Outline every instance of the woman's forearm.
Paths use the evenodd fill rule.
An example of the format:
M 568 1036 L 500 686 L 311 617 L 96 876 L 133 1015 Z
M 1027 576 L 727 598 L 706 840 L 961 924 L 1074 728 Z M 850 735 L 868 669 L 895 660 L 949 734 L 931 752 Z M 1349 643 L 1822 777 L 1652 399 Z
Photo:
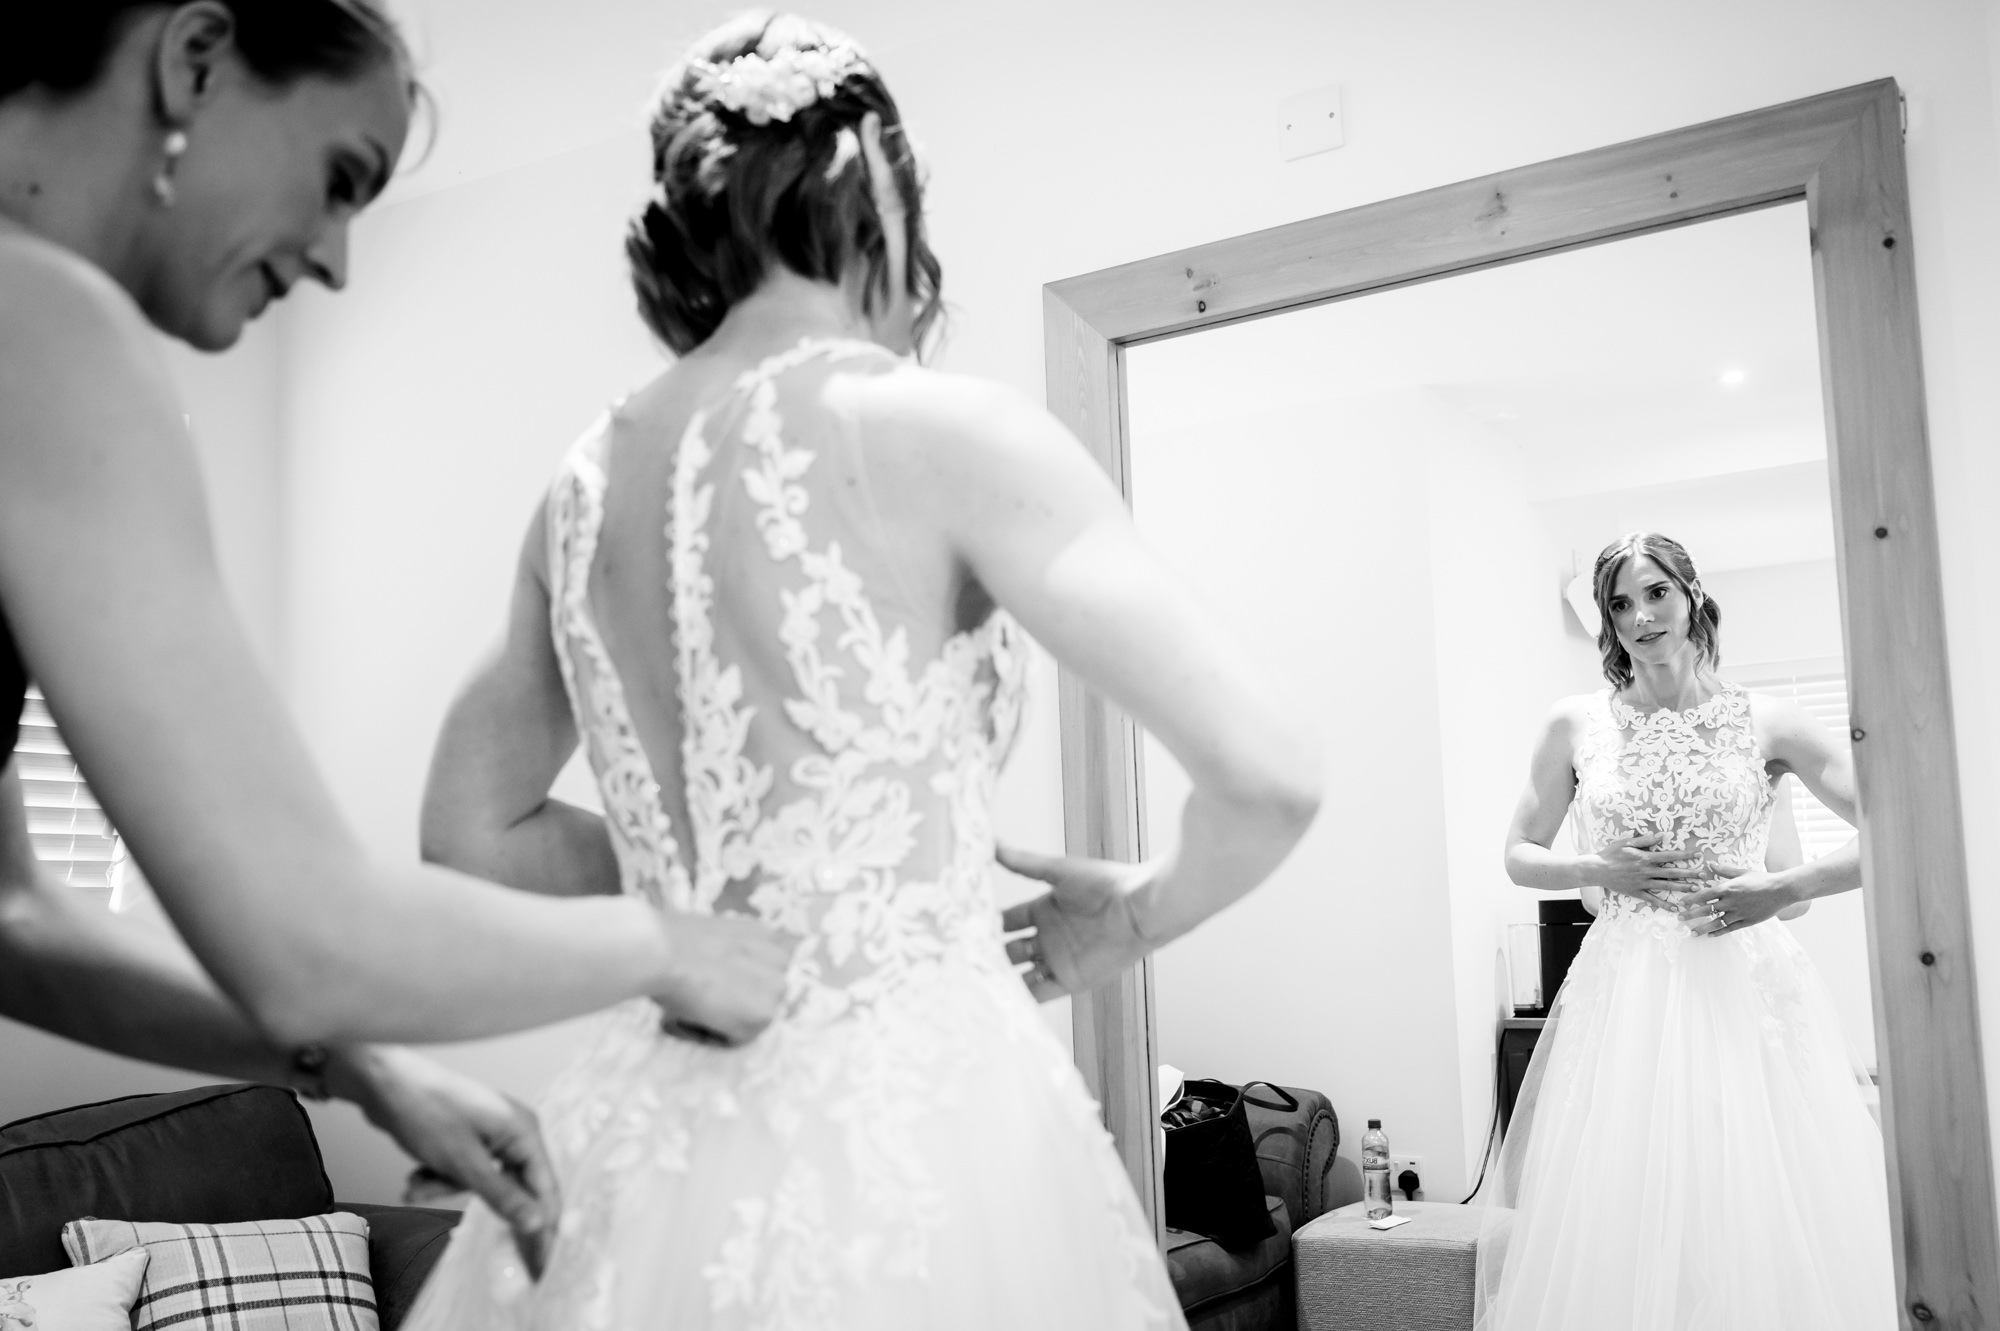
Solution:
M 1520 886 L 1542 891 L 1569 891 L 1599 885 L 1594 871 L 1597 865 L 1597 857 L 1564 855 L 1532 842 L 1518 841 L 1508 847 L 1505 859 L 1506 868 L 1511 881 Z
M 107 912 L 101 904 L 39 876 L 36 882 L 0 889 L 0 1014 L 64 1037 L 125 1056 L 237 1079 L 286 1084 L 296 1076 L 290 1055 L 270 1042 L 231 1001 L 219 992 L 178 940 L 161 928 Z
M 1862 878 L 1859 835 L 1856 835 L 1840 848 L 1820 858 L 1779 872 L 1776 876 L 1786 883 L 1798 903 L 1806 903 L 1819 898 L 1857 889 L 1861 886 Z
M 1288 855 L 1309 826 L 1317 809 L 1317 797 L 1301 794 L 1291 797 L 1232 801 L 1197 788 L 1183 807 L 1178 848 L 1156 863 L 1151 877 L 1134 893 L 1133 912 L 1140 933 L 1151 946 L 1157 947 L 1187 932 L 1261 883 Z
M 193 932 L 182 929 L 198 959 L 276 1043 L 420 1042 L 478 1038 L 542 1025 L 673 988 L 677 969 L 661 914 L 636 896 L 557 899 L 502 889 L 449 870 L 359 861 L 315 874 L 331 888 L 293 895 L 306 909 L 265 912 L 236 924 L 241 933 L 211 958 Z M 166 890 L 155 882 L 163 904 L 180 923 Z

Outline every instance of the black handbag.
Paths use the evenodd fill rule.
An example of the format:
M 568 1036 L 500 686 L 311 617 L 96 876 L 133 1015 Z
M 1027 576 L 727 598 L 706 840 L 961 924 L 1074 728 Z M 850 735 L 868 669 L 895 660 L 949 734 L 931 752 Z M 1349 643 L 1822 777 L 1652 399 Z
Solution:
M 1297 1100 L 1270 1082 L 1252 1082 L 1241 1088 L 1214 1080 L 1188 1079 L 1181 1099 L 1160 1115 L 1165 1131 L 1164 1191 L 1165 1221 L 1169 1228 L 1206 1235 L 1228 1250 L 1249 1247 L 1276 1233 L 1266 1204 L 1264 1184 L 1244 1108 L 1246 1101 L 1271 1110 L 1296 1111 Z M 1249 1086 L 1265 1085 L 1287 1103 L 1279 1104 L 1249 1095 Z

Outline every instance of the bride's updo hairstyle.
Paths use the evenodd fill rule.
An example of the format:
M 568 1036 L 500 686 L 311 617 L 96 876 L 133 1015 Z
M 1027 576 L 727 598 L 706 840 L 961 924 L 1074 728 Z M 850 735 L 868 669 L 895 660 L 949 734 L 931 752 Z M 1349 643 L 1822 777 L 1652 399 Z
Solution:
M 837 283 L 858 263 L 863 265 L 869 310 L 888 296 L 887 251 L 858 137 L 863 117 L 871 111 L 881 118 L 881 144 L 906 212 L 909 293 L 918 304 L 913 334 L 920 348 L 941 311 L 941 269 L 924 236 L 919 172 L 894 99 L 859 49 L 841 33 L 793 15 L 752 14 L 726 24 L 698 41 L 664 79 L 651 119 L 655 192 L 628 230 L 627 249 L 642 318 L 677 356 L 708 339 L 732 307 L 758 288 L 773 261 L 808 279 Z
M 222 0 L 235 19 L 234 46 L 249 69 L 268 84 L 281 87 L 311 75 L 341 81 L 359 76 L 388 59 L 410 67 L 409 49 L 392 19 L 372 0 Z M 34 88 L 59 96 L 81 92 L 95 83 L 127 26 L 146 12 L 172 9 L 173 5 L 150 0 L 33 0 L 9 18 L 9 40 L 0 46 L 0 101 Z
M 1618 637 L 1610 606 L 1618 577 L 1633 558 L 1650 558 L 1686 596 L 1691 608 L 1689 636 L 1701 663 L 1713 670 L 1719 666 L 1719 629 L 1721 614 L 1718 603 L 1701 588 L 1696 564 L 1683 545 L 1657 532 L 1632 533 L 1607 546 L 1596 559 L 1593 577 L 1594 598 L 1600 618 L 1598 640 L 1605 678 L 1618 690 L 1630 685 L 1634 677 L 1630 656 Z

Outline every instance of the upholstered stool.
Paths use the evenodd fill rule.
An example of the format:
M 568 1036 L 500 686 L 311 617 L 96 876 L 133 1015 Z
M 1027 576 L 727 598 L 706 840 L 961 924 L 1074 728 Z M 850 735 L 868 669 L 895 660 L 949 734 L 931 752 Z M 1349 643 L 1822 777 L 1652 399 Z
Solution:
M 1410 1222 L 1385 1231 L 1368 1227 L 1364 1203 L 1355 1203 L 1321 1215 L 1294 1233 L 1294 1257 L 1299 1331 L 1470 1331 L 1473 1321 L 1476 1243 L 1484 1207 L 1396 1200 L 1395 1214 L 1410 1217 Z

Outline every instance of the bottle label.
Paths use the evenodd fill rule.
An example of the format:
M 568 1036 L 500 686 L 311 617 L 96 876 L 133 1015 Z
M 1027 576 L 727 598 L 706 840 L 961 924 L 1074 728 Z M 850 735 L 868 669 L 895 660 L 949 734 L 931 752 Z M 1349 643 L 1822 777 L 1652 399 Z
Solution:
M 1391 1185 L 1389 1168 L 1385 1167 L 1364 1169 L 1366 1215 L 1371 1221 L 1393 1213 L 1393 1191 Z

